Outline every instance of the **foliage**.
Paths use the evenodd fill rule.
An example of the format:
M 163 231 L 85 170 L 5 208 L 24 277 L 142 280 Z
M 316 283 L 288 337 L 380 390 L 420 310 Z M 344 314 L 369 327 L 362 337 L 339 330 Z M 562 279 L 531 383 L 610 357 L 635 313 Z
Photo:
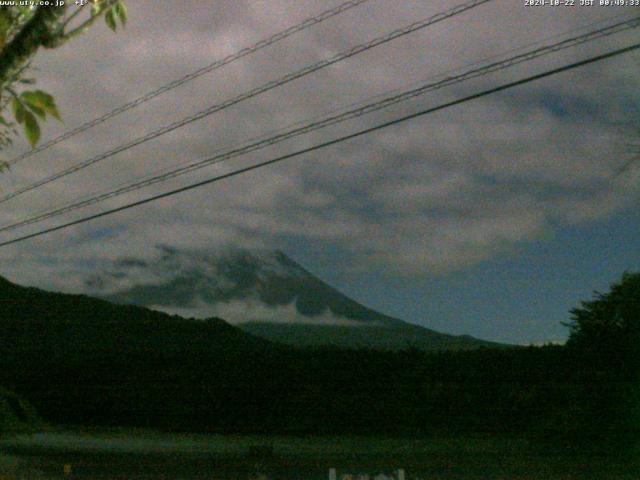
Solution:
M 640 348 L 640 273 L 627 273 L 623 274 L 621 282 L 612 284 L 608 293 L 594 292 L 594 300 L 582 302 L 582 306 L 571 311 L 572 317 L 571 322 L 566 325 L 570 328 L 570 335 L 568 345 L 597 358 L 603 367 L 621 369 L 630 374 L 637 373 L 637 361 Z
M 640 273 L 624 273 L 620 282 L 612 284 L 608 293 L 595 292 L 593 300 L 581 302 L 581 307 L 573 309 L 571 321 L 565 325 L 571 329 L 567 347 L 576 361 L 575 372 L 595 381 L 584 386 L 584 395 L 569 406 L 578 413 L 570 416 L 570 426 L 564 430 L 565 434 L 583 442 L 631 447 L 640 443 Z M 585 397 L 589 398 L 588 402 L 583 401 Z
M 25 134 L 32 147 L 36 145 L 40 138 L 40 128 L 36 116 L 45 121 L 47 115 L 52 116 L 58 120 L 62 120 L 54 100 L 52 96 L 40 90 L 34 91 L 25 91 L 18 95 L 14 95 L 12 101 L 12 109 L 15 119 L 18 124 L 24 125 Z
M 33 148 L 38 142 L 41 135 L 40 122 L 51 116 L 60 121 L 60 115 L 52 96 L 41 90 L 23 90 L 24 86 L 35 83 L 34 79 L 25 76 L 29 69 L 31 61 L 40 48 L 57 48 L 76 36 L 86 31 L 99 17 L 104 16 L 107 25 L 115 32 L 119 22 L 123 27 L 127 21 L 127 10 L 123 0 L 91 0 L 68 15 L 67 5 L 57 6 L 0 6 L 0 150 L 12 143 L 12 138 L 17 132 L 16 126 L 21 126 L 29 143 Z M 13 115 L 13 121 L 8 114 L 9 106 Z M 83 18 L 84 10 L 88 10 L 88 14 Z M 89 10 L 84 8 L 90 4 Z
M 538 439 L 554 448 L 609 449 L 605 440 L 623 431 L 626 405 L 612 402 L 612 396 L 625 398 L 631 384 L 599 370 L 599 365 L 585 365 L 573 349 L 561 346 L 489 349 L 437 353 L 412 350 L 389 352 L 359 349 L 295 349 L 260 340 L 219 320 L 189 320 L 134 306 L 121 306 L 83 296 L 55 294 L 17 286 L 0 279 L 0 298 L 10 298 L 11 302 L 0 302 L 0 339 L 0 355 L 5 369 L 0 370 L 0 382 L 31 401 L 45 420 L 67 424 L 112 425 L 222 433 L 343 434 L 404 436 L 507 435 Z

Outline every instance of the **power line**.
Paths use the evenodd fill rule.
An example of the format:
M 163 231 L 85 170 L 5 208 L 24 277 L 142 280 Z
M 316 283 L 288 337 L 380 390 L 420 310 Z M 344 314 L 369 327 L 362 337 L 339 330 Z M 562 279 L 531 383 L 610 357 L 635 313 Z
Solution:
M 343 111 L 362 106 L 375 100 L 390 96 L 419 85 L 423 85 L 425 81 L 444 78 L 467 68 L 478 66 L 507 55 L 525 51 L 529 48 L 542 44 L 544 40 L 560 38 L 573 33 L 584 31 L 591 27 L 605 24 L 613 20 L 619 20 L 629 15 L 619 14 L 610 17 L 585 24 L 540 40 L 509 49 L 498 54 L 491 55 L 439 73 L 431 75 L 419 81 L 414 81 L 409 84 L 369 96 L 349 104 L 345 107 L 333 108 L 320 115 L 316 115 L 292 122 L 285 126 L 251 137 L 247 142 L 255 142 L 269 138 L 291 129 Z M 166 166 L 155 170 L 147 175 L 138 176 L 137 180 L 148 179 L 190 164 L 190 161 L 182 161 L 177 164 Z M 88 193 L 76 199 L 75 202 L 80 202 L 111 191 L 112 189 L 104 189 L 99 192 Z M 131 184 L 129 180 L 113 187 L 118 189 Z M 217 154 L 225 148 L 216 148 L 212 153 Z M 46 210 L 37 213 L 38 215 L 48 212 Z
M 446 77 L 470 67 L 478 66 L 490 61 L 503 57 L 508 54 L 517 53 L 541 44 L 545 40 L 561 38 L 567 35 L 586 30 L 591 27 L 605 24 L 613 20 L 619 20 L 628 16 L 627 14 L 617 14 L 606 19 L 602 19 L 582 25 L 537 41 L 518 46 L 496 54 L 473 61 L 446 71 L 431 75 L 420 81 L 414 81 L 409 84 L 369 96 L 349 104 L 346 108 L 351 109 L 364 105 L 373 100 L 382 98 L 422 84 L 427 80 L 433 80 Z M 266 139 L 278 134 L 319 119 L 344 111 L 345 107 L 331 109 L 323 114 L 296 121 L 285 126 L 250 138 L 247 142 L 255 142 Z M 76 207 L 80 208 L 86 206 L 84 202 L 114 191 L 112 188 L 86 194 L 77 198 L 74 202 L 60 208 Z M 190 164 L 190 161 L 182 161 L 176 165 L 163 167 L 154 171 L 148 175 L 138 176 L 138 181 L 152 178 Z M 44 209 L 36 214 L 37 218 L 32 217 L 36 220 L 42 219 L 45 214 L 49 218 L 49 214 L 58 212 L 60 209 L 52 211 Z M 118 190 L 132 184 L 127 180 L 114 187 Z M 30 221 L 6 226 L 6 228 L 16 227 L 35 222 Z M 212 150 L 215 154 L 224 151 L 223 147 Z M 5 227 L 0 227 L 0 232 L 4 231 Z
M 336 63 L 374 48 L 462 13 L 493 0 L 473 0 L 464 4 L 459 5 L 445 12 L 441 12 L 426 19 L 418 21 L 348 50 L 284 76 L 279 79 L 268 82 L 256 88 L 232 98 L 222 103 L 211 106 L 206 109 L 163 127 L 104 153 L 79 163 L 43 179 L 21 188 L 0 198 L 0 205 L 22 194 L 43 186 L 127 150 L 222 110 L 320 70 Z
M 0 243 L 0 248 L 60 230 L 145 204 L 235 176 L 330 146 L 392 126 L 422 116 L 442 110 L 505 90 L 590 64 L 630 52 L 640 48 L 640 42 L 629 46 L 557 68 L 496 87 L 424 110 L 376 125 L 372 127 L 319 144 L 224 174 L 220 175 L 170 191 L 89 216 L 70 222 Z
M 98 195 L 64 206 L 0 228 L 0 232 L 8 231 L 45 220 L 119 196 L 196 170 L 201 168 L 252 152 L 301 135 L 377 111 L 435 90 L 476 78 L 559 51 L 631 29 L 640 27 L 640 16 L 548 45 L 543 46 L 479 68 L 472 69 L 459 75 L 446 77 L 440 81 L 425 84 L 389 97 L 308 124 L 279 134 L 190 164 Z
M 15 157 L 6 163 L 10 166 L 24 159 L 28 158 L 76 135 L 105 122 L 110 119 L 149 101 L 154 98 L 159 96 L 201 76 L 209 73 L 289 37 L 322 22 L 367 2 L 368 0 L 351 0 L 325 11 L 315 16 L 308 18 L 302 22 L 286 29 L 226 57 L 210 64 L 162 86 L 134 100 L 120 106 L 105 114 L 64 133 L 40 146 Z

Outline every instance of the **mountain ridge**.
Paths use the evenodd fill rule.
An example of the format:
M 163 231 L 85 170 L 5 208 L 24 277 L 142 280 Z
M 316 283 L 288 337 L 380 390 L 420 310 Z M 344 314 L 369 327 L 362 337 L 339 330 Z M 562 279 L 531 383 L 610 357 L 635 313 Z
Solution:
M 96 273 L 86 280 L 87 287 L 96 290 L 94 295 L 118 304 L 133 304 L 190 317 L 219 316 L 247 332 L 269 340 L 296 346 L 329 346 L 390 349 L 394 350 L 412 347 L 429 350 L 468 348 L 500 345 L 466 335 L 451 335 L 406 322 L 371 309 L 348 297 L 322 280 L 280 251 L 232 249 L 211 252 L 180 250 L 173 247 L 158 246 L 152 260 L 129 257 L 117 260 L 105 271 Z

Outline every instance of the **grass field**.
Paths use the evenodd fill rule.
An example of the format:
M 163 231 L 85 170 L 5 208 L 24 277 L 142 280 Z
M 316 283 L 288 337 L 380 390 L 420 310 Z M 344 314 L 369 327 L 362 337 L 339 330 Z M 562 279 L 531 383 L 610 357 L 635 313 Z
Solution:
M 404 468 L 406 480 L 423 479 L 488 479 L 538 479 L 542 480 L 579 479 L 640 479 L 640 462 L 613 456 L 567 454 L 556 451 L 542 453 L 521 439 L 478 437 L 427 439 L 371 438 L 365 437 L 295 437 L 192 435 L 170 435 L 138 430 L 116 430 L 84 431 L 74 430 L 8 437 L 0 440 L 0 449 L 4 452 L 0 462 L 1 479 L 36 478 L 162 478 L 166 479 L 227 478 L 257 478 L 261 474 L 268 478 L 291 479 L 328 479 L 330 468 L 335 468 L 337 480 L 347 474 L 376 476 L 383 473 L 398 479 L 397 469 Z M 65 476 L 64 465 L 70 466 Z

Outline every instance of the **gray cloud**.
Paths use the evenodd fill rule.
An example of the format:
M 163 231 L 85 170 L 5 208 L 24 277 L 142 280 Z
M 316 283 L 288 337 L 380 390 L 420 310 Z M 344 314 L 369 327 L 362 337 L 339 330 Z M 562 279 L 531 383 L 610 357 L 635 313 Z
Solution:
M 185 318 L 205 318 L 217 316 L 232 324 L 240 324 L 255 321 L 284 324 L 358 326 L 377 324 L 373 322 L 369 323 L 358 322 L 335 314 L 328 309 L 318 315 L 306 316 L 299 313 L 294 301 L 286 305 L 268 305 L 256 298 L 248 298 L 213 304 L 202 301 L 196 302 L 192 305 L 184 307 L 150 306 L 150 308 L 181 316 Z
M 462 269 L 544 236 L 559 226 L 605 219 L 639 197 L 638 170 L 614 179 L 611 174 L 626 158 L 623 126 L 637 107 L 639 54 L 633 54 L 467 104 L 297 159 L 91 223 L 0 250 L 4 274 L 23 282 L 82 290 L 76 275 L 123 256 L 143 256 L 157 243 L 193 248 L 217 245 L 276 246 L 296 238 L 320 250 L 332 245 L 350 253 L 356 270 L 382 269 L 392 275 L 416 275 Z M 8 223 L 42 209 L 128 181 L 149 172 L 206 156 L 216 151 L 386 91 L 411 84 L 484 58 L 612 16 L 613 11 L 599 8 L 524 8 L 521 1 L 499 0 L 420 33 L 414 34 L 169 134 L 2 206 L 0 221 Z M 131 22 L 125 31 L 113 36 L 103 25 L 58 51 L 40 53 L 37 59 L 39 86 L 55 94 L 64 113 L 65 125 L 46 125 L 45 137 L 51 137 L 133 98 L 327 8 L 327 1 L 165 2 L 138 0 L 130 2 Z M 396 2 L 372 0 L 369 4 L 212 75 L 208 75 L 20 164 L 0 178 L 2 191 L 9 191 L 186 115 L 382 33 L 450 7 L 459 2 Z M 85 211 L 93 212 L 295 149 L 494 85 L 628 43 L 634 33 L 614 37 L 441 91 L 424 98 L 249 155 L 230 164 L 210 167 L 162 186 L 134 193 Z M 5 155 L 19 153 L 19 146 Z

